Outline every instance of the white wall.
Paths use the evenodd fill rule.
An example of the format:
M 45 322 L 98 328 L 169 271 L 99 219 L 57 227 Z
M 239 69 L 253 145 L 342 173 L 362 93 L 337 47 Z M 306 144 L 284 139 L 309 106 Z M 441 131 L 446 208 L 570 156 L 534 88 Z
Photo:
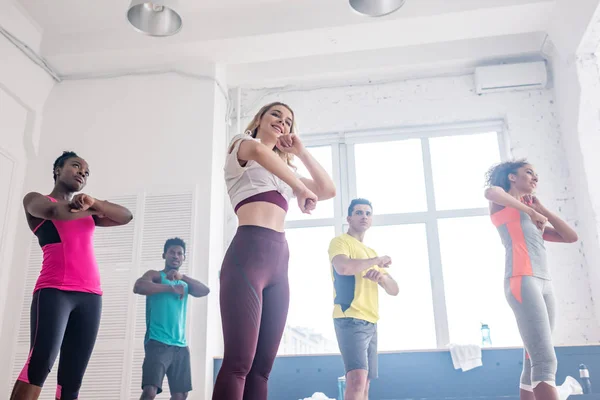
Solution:
M 580 251 L 586 260 L 592 297 L 592 304 L 596 315 L 600 315 L 600 274 L 598 260 L 600 256 L 600 242 L 598 237 L 600 230 L 600 193 L 597 150 L 600 146 L 600 122 L 598 118 L 600 110 L 600 76 L 596 57 L 592 55 L 582 56 L 562 56 L 555 52 L 552 58 L 554 84 L 559 108 L 558 114 L 562 132 L 567 161 L 576 185 L 573 186 L 579 218 L 578 232 L 580 237 Z
M 19 306 L 19 299 L 8 294 L 10 285 L 9 278 L 10 274 L 21 267 L 20 262 L 26 255 L 26 250 L 14 246 L 19 243 L 14 234 L 20 225 L 24 224 L 24 217 L 21 204 L 23 183 L 29 159 L 34 156 L 39 140 L 43 106 L 54 82 L 42 69 L 37 66 L 3 36 L 0 36 L 0 180 L 2 187 L 0 198 L 0 334 L 4 330 L 7 319 L 4 310 Z M 40 32 L 21 11 L 10 2 L 2 2 L 0 6 L 0 26 L 12 27 L 12 33 L 27 40 L 34 48 L 40 37 Z M 5 386 L 9 380 L 5 363 L 0 363 L 0 393 L 5 393 Z M 0 355 L 3 359 L 10 357 L 9 346 L 1 346 Z
M 243 127 L 260 106 L 274 100 L 284 101 L 294 109 L 301 135 L 380 128 L 451 123 L 503 118 L 507 124 L 513 157 L 527 157 L 535 166 L 541 177 L 539 194 L 547 206 L 557 211 L 571 224 L 578 225 L 580 216 L 576 211 L 575 188 L 578 184 L 578 176 L 572 177 L 565 159 L 565 148 L 557 120 L 554 94 L 552 90 L 502 93 L 479 96 L 475 95 L 473 76 L 464 76 L 414 80 L 400 82 L 330 88 L 304 88 L 277 93 L 266 90 L 244 90 L 242 94 Z M 549 258 L 560 308 L 559 321 L 555 336 L 556 344 L 580 344 L 600 341 L 600 335 L 591 297 L 586 259 L 579 243 L 575 245 L 548 245 Z
M 206 331 L 205 374 L 199 388 L 204 388 L 203 397 L 198 398 L 208 399 L 212 397 L 214 370 L 214 357 L 223 355 L 223 339 L 221 323 L 219 300 L 220 285 L 219 280 L 219 273 L 225 250 L 224 243 L 224 221 L 226 209 L 231 209 L 229 199 L 226 195 L 225 183 L 223 177 L 223 168 L 225 160 L 228 127 L 225 119 L 228 111 L 228 104 L 220 92 L 214 92 L 214 126 L 212 142 L 212 171 L 210 191 L 203 194 L 210 197 L 211 204 L 210 211 L 210 224 L 209 259 L 208 263 L 210 267 L 206 281 L 212 290 L 207 300 L 207 312 L 205 320 L 197 321 Z M 220 82 L 224 82 L 224 69 L 218 69 L 216 77 Z M 197 225 L 200 229 L 205 225 L 201 220 Z
M 570 0 L 555 0 L 555 6 L 548 24 L 547 32 L 558 52 L 564 55 L 573 55 L 581 51 L 590 52 L 594 50 L 586 50 L 587 46 L 584 39 L 590 26 L 598 19 L 598 14 L 599 0 L 577 0 L 577 7 L 573 7 L 574 3 Z
M 189 336 L 195 389 L 189 399 L 205 399 L 206 355 L 212 351 L 206 348 L 207 302 L 215 303 L 215 277 L 209 270 L 219 268 L 215 264 L 222 254 L 222 238 L 219 234 L 218 216 L 223 214 L 222 188 L 212 182 L 222 169 L 220 159 L 212 156 L 224 142 L 219 138 L 225 135 L 225 107 L 222 95 L 213 81 L 192 79 L 173 74 L 164 74 L 100 80 L 67 81 L 55 86 L 46 104 L 39 156 L 32 161 L 26 178 L 25 189 L 47 193 L 52 189 L 51 167 L 54 160 L 64 150 L 75 150 L 90 163 L 91 175 L 85 192 L 99 198 L 130 198 L 137 211 L 133 223 L 136 227 L 128 237 L 138 253 L 120 265 L 121 270 L 127 268 L 130 272 L 125 276 L 122 290 L 111 290 L 111 285 L 122 285 L 109 272 L 103 271 L 104 298 L 103 327 L 108 330 L 117 318 L 125 324 L 114 328 L 129 331 L 122 339 L 99 340 L 90 367 L 97 373 L 103 371 L 98 363 L 112 354 L 121 346 L 127 349 L 134 346 L 139 350 L 117 355 L 123 359 L 123 391 L 131 390 L 131 398 L 139 398 L 139 388 L 128 389 L 129 381 L 140 381 L 141 365 L 127 368 L 140 362 L 141 343 L 128 343 L 131 332 L 143 326 L 143 305 L 131 294 L 132 281 L 148 268 L 161 268 L 162 245 L 167 238 L 182 234 L 179 228 L 169 231 L 168 226 L 191 227 L 188 252 L 190 274 L 204 282 L 210 282 L 212 291 L 210 299 L 190 299 L 190 325 L 193 335 Z M 21 307 L 17 306 L 6 313 L 7 326 L 3 333 L 4 352 L 15 346 L 15 333 L 23 331 L 24 319 L 20 319 Z M 11 273 L 8 297 L 29 301 L 31 293 L 24 291 L 25 283 L 23 271 L 27 257 L 23 257 Z M 188 220 L 162 221 L 158 227 L 161 238 L 148 231 L 149 224 L 155 223 L 161 212 L 149 215 L 149 197 L 166 213 L 178 211 L 173 209 L 190 208 L 177 215 L 191 215 Z M 31 241 L 31 233 L 20 228 L 16 243 L 26 249 Z M 115 300 L 122 292 L 129 303 L 120 308 Z M 177 200 L 187 196 L 195 200 L 189 205 Z M 89 386 L 94 379 L 89 372 L 86 377 Z M 109 235 L 125 235 L 114 229 Z M 145 244 L 156 242 L 151 249 Z M 218 217 L 210 217 L 215 209 Z

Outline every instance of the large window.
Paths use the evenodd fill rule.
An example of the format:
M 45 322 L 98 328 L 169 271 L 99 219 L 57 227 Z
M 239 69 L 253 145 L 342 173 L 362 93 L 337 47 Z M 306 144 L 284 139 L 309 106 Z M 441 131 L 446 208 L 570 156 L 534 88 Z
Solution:
M 335 179 L 338 191 L 336 198 L 319 204 L 312 216 L 301 215 L 295 203 L 291 205 L 286 231 L 290 249 L 290 279 L 291 301 L 287 327 L 279 354 L 337 352 L 332 320 L 333 288 L 327 250 L 330 240 L 347 230 L 346 215 L 350 200 L 357 197 L 368 198 L 374 205 L 373 227 L 366 234 L 365 243 L 382 255 L 389 255 L 394 261 L 389 271 L 399 284 L 400 294 L 393 298 L 380 289 L 379 350 L 386 351 L 444 348 L 450 343 L 481 343 L 481 323 L 490 325 L 493 346 L 519 346 L 520 341 L 515 322 L 503 293 L 504 252 L 497 233 L 490 220 L 486 202 L 482 195 L 484 172 L 502 159 L 504 145 L 501 123 L 491 123 L 455 127 L 324 135 L 303 138 L 313 155 Z M 306 177 L 310 174 L 298 161 L 299 172 Z
M 359 144 L 354 145 L 354 164 L 357 197 L 368 198 L 377 208 L 377 215 L 418 212 L 427 210 L 427 204 L 421 145 L 420 139 L 408 139 L 404 140 Z
M 384 351 L 436 348 L 436 341 L 427 242 L 426 229 L 425 224 L 403 224 L 401 225 L 373 226 L 367 233 L 365 243 L 376 250 L 381 255 L 387 255 L 391 257 L 393 262 L 389 272 L 397 281 L 400 289 L 399 295 L 394 297 L 386 295 L 382 289 L 379 297 L 380 311 L 380 320 L 378 324 L 378 349 Z
M 335 235 L 335 230 L 331 225 L 322 227 L 293 228 L 286 231 L 290 254 L 289 273 L 290 289 L 290 306 L 288 314 L 287 325 L 279 352 L 281 354 L 329 353 L 337 351 L 337 345 L 332 320 L 332 308 L 327 306 L 331 301 L 333 291 L 331 281 L 331 271 L 327 268 L 328 262 L 327 254 L 329 242 Z
M 480 329 L 483 322 L 491 327 L 492 344 L 496 346 L 507 346 L 518 345 L 520 338 L 514 317 L 505 299 L 503 284 L 504 278 L 504 252 L 502 247 L 495 245 L 499 239 L 494 227 L 487 216 L 448 218 L 439 220 L 439 230 L 446 303 L 450 337 L 450 342 L 467 343 L 477 343 L 481 340 Z
M 309 215 L 301 212 L 296 202 L 290 205 L 286 221 L 325 219 L 334 217 L 334 199 L 330 199 L 319 203 L 317 208 Z M 310 148 L 311 155 L 316 158 L 326 171 L 331 175 L 333 175 L 332 146 L 319 146 Z M 310 174 L 303 164 L 298 159 L 295 163 L 297 171 L 301 176 L 309 178 Z

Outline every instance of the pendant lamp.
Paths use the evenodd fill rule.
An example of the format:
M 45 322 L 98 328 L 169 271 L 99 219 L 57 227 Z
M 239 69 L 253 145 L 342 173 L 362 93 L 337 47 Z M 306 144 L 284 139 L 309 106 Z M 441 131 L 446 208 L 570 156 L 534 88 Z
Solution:
M 406 0 L 349 0 L 350 6 L 357 12 L 362 15 L 373 17 L 379 17 L 387 15 L 392 13 L 396 11 L 403 6 Z
M 182 26 L 182 19 L 177 10 L 177 0 L 132 0 L 127 13 L 127 18 L 136 31 L 152 36 L 165 37 L 173 35 L 179 32 Z

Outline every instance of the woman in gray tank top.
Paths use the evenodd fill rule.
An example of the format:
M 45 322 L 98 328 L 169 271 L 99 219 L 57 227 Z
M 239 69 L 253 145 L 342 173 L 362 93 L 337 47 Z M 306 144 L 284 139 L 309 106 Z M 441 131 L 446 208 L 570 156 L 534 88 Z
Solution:
M 549 270 L 546 261 L 545 241 L 571 243 L 577 241 L 577 234 L 568 224 L 543 206 L 534 193 L 538 183 L 538 177 L 532 165 L 525 160 L 500 163 L 487 172 L 485 197 L 490 201 L 491 220 L 496 227 L 506 250 L 505 283 L 505 292 L 506 298 L 514 313 L 520 334 L 524 344 L 524 359 L 520 385 L 520 400 L 558 400 L 555 379 L 557 362 L 552 340 L 552 333 L 555 323 L 555 299 Z

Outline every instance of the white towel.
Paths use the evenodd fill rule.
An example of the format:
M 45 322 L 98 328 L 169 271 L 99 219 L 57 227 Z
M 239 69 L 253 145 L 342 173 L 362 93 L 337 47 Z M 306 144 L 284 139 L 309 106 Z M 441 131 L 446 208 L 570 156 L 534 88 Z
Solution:
M 477 367 L 482 366 L 482 362 L 481 347 L 478 345 L 469 344 L 465 345 L 455 344 L 449 344 L 448 347 L 449 347 L 453 363 L 455 369 L 462 369 L 463 372 L 473 369 Z
M 303 399 L 306 400 L 334 400 L 336 399 L 331 399 L 327 397 L 324 393 L 320 392 L 315 392 L 311 397 Z
M 564 383 L 561 386 L 557 387 L 559 398 L 559 400 L 565 400 L 571 395 L 578 395 L 583 394 L 583 390 L 581 384 L 574 378 L 570 376 L 567 376 Z

